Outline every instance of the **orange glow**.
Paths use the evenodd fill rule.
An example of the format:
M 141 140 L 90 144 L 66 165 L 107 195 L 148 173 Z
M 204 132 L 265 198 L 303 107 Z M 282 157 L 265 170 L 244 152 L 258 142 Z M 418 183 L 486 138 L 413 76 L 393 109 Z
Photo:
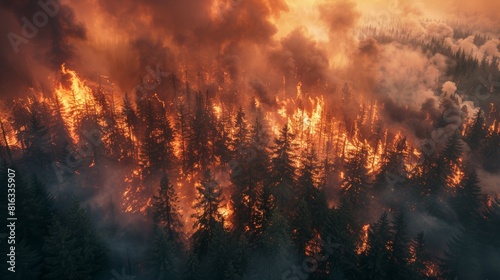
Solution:
M 360 245 L 359 245 L 357 249 L 357 253 L 358 255 L 364 253 L 368 248 L 367 249 L 368 243 L 368 233 L 370 225 L 368 224 L 367 224 L 362 227 L 362 241 Z
M 61 66 L 61 73 L 65 75 L 69 75 L 70 86 L 66 89 L 61 83 L 57 84 L 55 88 L 55 93 L 61 102 L 63 106 L 63 117 L 66 124 L 70 129 L 70 133 L 75 142 L 79 140 L 76 132 L 75 121 L 78 117 L 73 115 L 75 111 L 85 107 L 88 103 L 88 96 L 92 91 L 78 75 L 75 71 L 67 69 L 63 63 Z

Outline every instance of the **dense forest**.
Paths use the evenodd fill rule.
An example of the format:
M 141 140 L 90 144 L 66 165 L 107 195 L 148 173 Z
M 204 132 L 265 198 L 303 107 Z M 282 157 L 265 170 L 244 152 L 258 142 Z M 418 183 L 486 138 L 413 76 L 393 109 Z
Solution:
M 358 29 L 360 44 L 357 54 L 364 79 L 325 78 L 315 67 L 321 64 L 321 48 L 307 41 L 299 47 L 297 41 L 310 40 L 295 32 L 281 42 L 295 58 L 295 69 L 278 66 L 285 50 L 269 54 L 271 76 L 284 72 L 276 90 L 256 79 L 239 89 L 227 60 L 217 55 L 209 64 L 185 65 L 172 72 L 151 64 L 146 79 L 141 77 L 133 91 L 116 92 L 105 79 L 83 77 L 69 65 L 58 65 L 56 84 L 50 93 L 33 90 L 19 97 L 3 98 L 0 131 L 0 184 L 5 185 L 15 176 L 16 250 L 16 273 L 1 272 L 2 279 L 43 279 L 66 280 L 114 279 L 175 280 L 314 279 L 351 280 L 500 279 L 500 64 L 497 56 L 453 47 L 447 40 L 470 40 L 476 47 L 499 41 L 488 33 L 477 33 L 449 21 L 455 30 L 450 38 L 419 37 L 393 19 L 389 22 L 374 16 Z M 381 48 L 401 50 L 429 61 L 414 82 L 432 89 L 425 91 L 411 85 L 415 72 L 408 66 L 399 85 L 388 64 L 377 71 L 387 75 L 374 87 L 367 56 Z M 8 228 L 1 227 L 1 263 L 9 262 Z M 7 188 L 2 187 L 1 220 L 9 220 Z M 408 91 L 424 99 L 417 105 L 402 100 Z M 299 58 L 303 48 L 316 59 Z M 427 79 L 429 69 L 436 69 L 435 78 Z M 396 95 L 382 94 L 390 88 L 396 88 Z

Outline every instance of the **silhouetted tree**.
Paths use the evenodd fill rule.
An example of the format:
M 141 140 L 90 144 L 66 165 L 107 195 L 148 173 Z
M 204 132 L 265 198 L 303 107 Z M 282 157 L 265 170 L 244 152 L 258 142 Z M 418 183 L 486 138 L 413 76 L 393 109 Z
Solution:
M 369 203 L 368 197 L 369 179 L 368 170 L 366 166 L 367 152 L 365 148 L 362 148 L 353 152 L 348 158 L 345 164 L 345 172 L 343 181 L 341 183 L 341 187 L 340 192 L 341 196 L 347 198 L 354 207 L 366 207 Z
M 270 184 L 272 187 L 271 191 L 276 201 L 276 207 L 285 213 L 289 213 L 289 210 L 294 200 L 296 193 L 296 179 L 295 152 L 296 148 L 292 141 L 293 141 L 294 136 L 290 131 L 289 127 L 286 123 L 281 130 L 279 137 L 275 139 L 272 153 L 270 175 Z
M 183 231 L 183 224 L 182 224 L 178 197 L 173 185 L 171 184 L 167 175 L 165 174 L 160 181 L 160 185 L 157 196 L 153 196 L 152 208 L 153 218 L 154 221 L 157 225 L 165 234 L 169 241 L 180 242 Z

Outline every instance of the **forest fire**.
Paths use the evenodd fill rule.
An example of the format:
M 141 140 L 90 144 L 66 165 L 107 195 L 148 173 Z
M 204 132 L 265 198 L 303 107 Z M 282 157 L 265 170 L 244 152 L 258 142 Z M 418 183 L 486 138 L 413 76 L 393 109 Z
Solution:
M 359 255 L 363 253 L 367 250 L 368 242 L 368 237 L 369 237 L 368 233 L 370 225 L 369 224 L 362 226 L 362 238 L 361 243 L 357 249 L 357 254 Z
M 77 126 L 74 122 L 77 118 L 73 114 L 83 108 L 93 107 L 93 104 L 89 104 L 90 99 L 88 96 L 93 92 L 90 88 L 86 86 L 84 81 L 80 79 L 75 71 L 67 69 L 63 63 L 61 66 L 61 74 L 64 79 L 68 81 L 69 85 L 63 85 L 63 83 L 59 83 L 55 88 L 55 97 L 60 101 L 63 106 L 61 109 L 64 121 L 69 128 L 75 128 Z M 74 143 L 78 142 L 78 136 L 74 130 L 72 129 L 71 133 Z
M 437 4 L 425 0 L 419 5 L 402 0 L 392 4 L 344 0 L 240 0 L 140 1 L 123 1 L 117 6 L 106 0 L 97 0 L 90 6 L 80 1 L 60 2 L 45 0 L 0 6 L 1 28 L 10 38 L 1 49 L 0 179 L 11 184 L 10 171 L 15 169 L 20 241 L 15 257 L 28 267 L 14 279 L 110 279 L 111 264 L 140 279 L 208 280 L 275 279 L 489 279 L 498 279 L 500 204 L 499 196 L 500 159 L 500 37 L 493 3 L 459 5 Z M 49 25 L 30 12 L 42 9 Z M 24 56 L 8 55 L 8 44 Z

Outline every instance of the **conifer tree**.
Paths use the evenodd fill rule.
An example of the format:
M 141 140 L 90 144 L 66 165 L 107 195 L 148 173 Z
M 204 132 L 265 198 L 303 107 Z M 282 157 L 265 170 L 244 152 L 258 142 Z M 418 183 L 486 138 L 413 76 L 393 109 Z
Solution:
M 189 127 L 190 122 L 189 120 L 190 116 L 188 111 L 182 102 L 177 109 L 175 126 L 179 137 L 180 143 L 180 147 L 181 151 L 180 155 L 182 171 L 187 172 L 189 167 L 188 156 L 188 141 L 190 137 L 190 125 Z
M 330 209 L 322 231 L 320 233 L 322 239 L 327 241 L 330 239 L 334 246 L 334 248 L 330 248 L 330 251 L 324 250 L 323 255 L 327 252 L 329 256 L 328 261 L 331 270 L 339 271 L 346 276 L 347 279 L 360 279 L 360 274 L 358 266 L 359 258 L 357 252 L 359 245 L 359 237 L 361 232 L 361 228 L 358 224 L 354 209 L 350 202 L 342 198 L 338 208 Z
M 345 173 L 343 181 L 341 183 L 341 188 L 340 192 L 341 196 L 347 198 L 354 207 L 365 207 L 369 204 L 368 195 L 369 181 L 368 170 L 366 167 L 367 152 L 363 146 L 362 148 L 352 153 L 347 160 L 345 164 Z
M 98 272 L 107 267 L 108 263 L 108 248 L 101 236 L 95 228 L 90 218 L 89 210 L 81 208 L 78 201 L 74 200 L 70 208 L 64 218 L 64 224 L 70 231 L 70 238 L 78 240 L 77 244 L 82 258 L 82 262 L 85 263 L 92 274 Z
M 192 215 L 195 220 L 194 227 L 196 230 L 193 235 L 194 247 L 196 253 L 201 256 L 207 253 L 209 245 L 212 243 L 216 231 L 223 228 L 223 217 L 220 212 L 221 204 L 223 199 L 222 194 L 222 190 L 218 182 L 214 178 L 210 170 L 206 170 L 201 181 L 199 186 L 196 188 L 197 192 L 197 199 L 194 206 L 196 213 Z
M 312 240 L 314 236 L 313 217 L 309 211 L 309 207 L 303 198 L 298 202 L 298 203 L 294 213 L 292 221 L 291 220 L 293 231 L 292 238 L 298 250 L 300 256 L 305 256 L 307 243 Z
M 247 122 L 245 113 L 242 107 L 240 106 L 236 116 L 236 119 L 234 125 L 235 132 L 234 133 L 234 138 L 232 142 L 232 148 L 233 152 L 238 152 L 236 151 L 240 150 L 248 145 L 248 138 L 249 134 Z
M 156 280 L 169 279 L 176 280 L 180 279 L 180 273 L 179 268 L 181 263 L 182 251 L 179 250 L 180 246 L 160 228 L 156 228 L 152 241 L 149 245 L 147 252 L 147 266 L 149 277 Z
M 264 275 L 260 278 L 265 279 L 281 279 L 283 271 L 289 268 L 293 264 L 294 260 L 292 257 L 293 245 L 290 235 L 290 228 L 286 218 L 281 212 L 276 209 L 273 213 L 268 226 L 261 237 L 261 242 L 265 256 L 265 260 L 262 264 L 264 266 Z
M 91 280 L 93 272 L 95 271 L 90 259 L 84 256 L 83 248 L 79 245 L 80 240 L 72 233 L 71 229 L 61 224 L 60 220 L 54 219 L 49 228 L 49 235 L 45 238 L 44 251 L 45 255 L 44 262 L 44 269 L 46 273 L 43 278 L 49 280 Z
M 452 205 L 459 219 L 463 226 L 473 226 L 473 221 L 478 219 L 480 210 L 482 197 L 481 190 L 479 185 L 479 181 L 476 170 L 467 171 L 460 184 L 456 189 L 456 195 L 452 201 Z
M 407 149 L 406 138 L 402 138 L 396 142 L 395 147 L 385 155 L 379 172 L 375 176 L 372 189 L 375 199 L 377 199 L 381 205 L 383 205 L 389 208 L 393 208 L 402 206 L 410 201 L 406 196 L 410 195 L 407 189 L 403 188 L 408 184 L 409 173 L 405 165 L 405 160 L 407 156 Z
M 482 110 L 480 108 L 476 114 L 471 125 L 470 125 L 466 131 L 465 141 L 467 142 L 469 146 L 473 151 L 477 150 L 480 146 L 481 142 L 486 138 L 487 132 L 485 128 L 485 123 Z
M 312 228 L 318 229 L 322 226 L 327 214 L 327 209 L 328 207 L 324 193 L 320 186 L 320 166 L 315 148 L 309 143 L 308 145 L 301 155 L 300 167 L 298 172 L 299 176 L 297 181 L 298 187 L 298 194 L 299 198 L 303 199 L 307 206 L 309 212 L 312 217 Z
M 197 255 L 193 252 L 192 252 L 187 259 L 184 272 L 182 278 L 184 280 L 200 280 L 204 279 L 200 266 L 200 263 Z
M 72 144 L 72 140 L 69 133 L 69 130 L 64 120 L 64 108 L 61 101 L 57 95 L 55 95 L 49 104 L 50 112 L 50 117 L 49 129 L 51 136 L 51 141 L 53 144 L 52 155 L 55 160 L 60 161 L 64 160 L 67 153 L 66 149 L 68 145 Z
M 229 113 L 224 113 L 218 120 L 214 115 L 213 122 L 214 122 L 212 134 L 215 139 L 213 145 L 214 155 L 220 165 L 224 165 L 229 163 L 234 153 L 231 149 L 231 140 L 230 136 L 231 126 L 231 117 Z
M 171 184 L 167 175 L 166 174 L 161 178 L 158 193 L 159 194 L 153 197 L 152 209 L 153 213 L 153 220 L 164 233 L 169 240 L 175 242 L 180 242 L 181 240 L 183 226 L 179 207 L 179 199 L 173 185 Z
M 427 267 L 431 260 L 430 256 L 430 252 L 428 251 L 426 243 L 424 239 L 424 233 L 420 232 L 417 237 L 411 240 L 410 249 L 409 251 L 411 256 L 411 260 L 410 267 L 412 274 L 412 279 L 417 280 L 426 279 Z
M 174 157 L 172 144 L 173 138 L 173 131 L 166 115 L 165 104 L 156 97 L 148 100 L 145 106 L 144 117 L 146 126 L 145 130 L 144 139 L 142 143 L 142 149 L 141 158 L 145 177 L 146 176 L 154 175 L 160 172 L 166 172 L 166 170 L 171 168 L 174 162 Z
M 41 249 L 43 245 L 43 241 L 40 237 L 46 236 L 48 232 L 48 225 L 50 224 L 53 213 L 53 200 L 46 187 L 38 178 L 34 177 L 28 187 L 28 192 L 26 197 L 22 200 L 22 206 L 27 214 L 23 222 L 26 222 L 26 239 L 29 245 L 33 246 L 37 249 Z
M 363 279 L 382 280 L 387 279 L 388 265 L 390 254 L 389 248 L 387 248 L 391 238 L 391 228 L 387 216 L 387 212 L 384 212 L 377 222 L 371 225 L 368 232 L 368 237 L 367 250 L 361 261 L 361 269 L 363 273 Z
M 446 165 L 455 164 L 459 164 L 459 160 L 461 157 L 463 153 L 463 148 L 461 140 L 461 135 L 457 132 L 458 133 L 453 133 L 448 139 L 445 144 L 444 148 L 440 156 L 442 160 Z
M 408 258 L 409 260 L 408 251 L 409 253 L 408 239 L 406 231 L 407 226 L 402 212 L 399 212 L 396 216 L 392 224 L 392 231 L 390 245 L 391 249 L 389 257 L 388 267 L 387 274 L 387 279 L 402 280 L 406 279 L 410 279 L 411 275 L 408 264 Z
M 244 119 L 235 122 L 241 127 L 237 129 L 241 142 L 234 152 L 235 157 L 231 164 L 231 180 L 234 190 L 231 196 L 231 200 L 233 205 L 236 210 L 233 214 L 233 221 L 234 229 L 238 234 L 246 230 L 247 236 L 254 240 L 259 233 L 262 212 L 259 211 L 259 205 L 264 206 L 260 203 L 267 203 L 262 196 L 264 187 L 269 188 L 264 183 L 268 181 L 268 176 L 269 156 L 267 152 L 267 136 L 263 130 L 262 124 L 258 118 L 249 132 L 242 132 L 247 130 Z M 244 115 L 241 110 L 240 117 L 243 119 Z M 270 199 L 267 196 L 266 200 Z
M 256 242 L 270 219 L 273 207 L 274 207 L 272 197 L 270 179 L 270 156 L 268 150 L 268 146 L 269 138 L 263 122 L 260 116 L 257 116 L 250 130 L 250 145 L 245 156 L 245 162 L 247 162 L 251 172 L 246 173 L 242 168 L 239 173 L 242 177 L 250 173 L 253 178 L 252 181 L 256 187 L 254 191 L 249 188 L 249 192 L 251 200 L 255 200 L 254 209 L 249 225 L 249 239 L 250 243 Z
M 279 137 L 275 139 L 272 153 L 270 175 L 270 184 L 272 187 L 271 191 L 276 201 L 276 207 L 285 213 L 288 213 L 287 209 L 290 209 L 296 195 L 296 178 L 295 157 L 294 153 L 296 149 L 292 141 L 293 141 L 294 136 L 290 131 L 288 124 L 285 124 L 281 130 Z
M 209 159 L 211 158 L 212 150 L 210 145 L 211 121 L 210 114 L 207 109 L 201 93 L 196 94 L 195 108 L 193 116 L 190 121 L 190 132 L 187 147 L 187 152 L 188 170 L 192 170 L 195 168 L 198 170 L 202 170 L 207 167 Z
M 441 261 L 440 265 L 441 275 L 442 279 L 480 279 L 478 257 L 478 247 L 476 241 L 476 233 L 474 229 L 465 229 L 453 236 L 448 243 L 448 247 L 444 253 L 444 257 Z

